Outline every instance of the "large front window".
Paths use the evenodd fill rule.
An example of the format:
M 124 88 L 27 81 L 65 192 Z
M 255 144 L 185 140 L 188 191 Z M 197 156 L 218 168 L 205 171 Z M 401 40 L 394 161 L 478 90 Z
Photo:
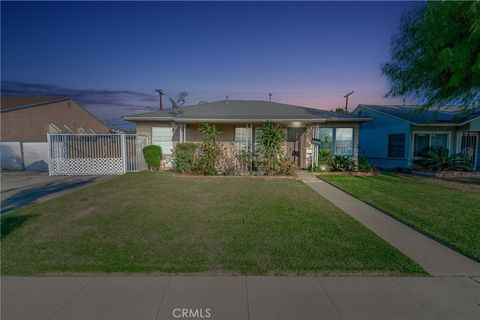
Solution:
M 236 127 L 235 130 L 235 144 L 236 152 L 240 154 L 243 153 L 251 153 L 252 151 L 252 128 L 250 127 Z
M 326 147 L 330 149 L 334 155 L 343 156 L 353 156 L 353 128 L 330 128 L 322 127 L 318 128 L 316 140 L 320 140 L 320 147 L 322 148 Z
M 162 153 L 168 155 L 172 154 L 173 148 L 173 128 L 171 127 L 152 127 L 152 144 L 160 146 L 162 150 Z
M 442 147 L 448 150 L 449 134 L 447 133 L 414 133 L 414 157 L 421 157 L 422 153 L 432 148 Z

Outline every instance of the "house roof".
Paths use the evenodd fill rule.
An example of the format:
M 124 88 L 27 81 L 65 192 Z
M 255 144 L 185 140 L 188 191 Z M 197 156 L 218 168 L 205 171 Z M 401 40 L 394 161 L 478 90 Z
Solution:
M 385 114 L 419 125 L 441 125 L 450 124 L 454 125 L 466 123 L 476 118 L 480 117 L 480 108 L 466 109 L 462 107 L 452 106 L 448 106 L 434 107 L 428 110 L 423 110 L 421 106 L 415 105 L 411 106 L 397 105 L 360 105 L 354 110 L 355 114 L 359 115 L 359 113 L 355 111 L 360 108 L 365 108 Z
M 69 98 L 53 96 L 39 97 L 26 97 L 12 96 L 10 97 L 1 97 L 1 101 L 0 106 L 2 112 L 14 110 L 21 108 L 31 107 L 43 105 L 61 101 L 69 100 Z
M 200 121 L 223 122 L 250 122 L 271 120 L 272 121 L 319 121 L 368 121 L 372 119 L 368 118 L 362 118 L 355 116 L 311 108 L 273 102 L 248 100 L 223 100 L 214 102 L 191 106 L 187 106 L 176 109 L 174 114 L 171 109 L 169 110 L 146 113 L 122 117 L 126 120 L 133 121 L 151 121 L 174 120 L 178 122 L 191 122 Z

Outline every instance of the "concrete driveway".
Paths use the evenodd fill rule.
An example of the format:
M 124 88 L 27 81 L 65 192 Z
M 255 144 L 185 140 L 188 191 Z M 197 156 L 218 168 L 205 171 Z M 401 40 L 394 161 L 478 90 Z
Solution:
M 11 172 L 1 171 L 1 206 L 0 211 L 2 214 L 31 204 L 41 202 L 67 193 L 84 186 L 104 180 L 113 178 L 113 176 L 57 176 L 49 177 L 47 172 Z

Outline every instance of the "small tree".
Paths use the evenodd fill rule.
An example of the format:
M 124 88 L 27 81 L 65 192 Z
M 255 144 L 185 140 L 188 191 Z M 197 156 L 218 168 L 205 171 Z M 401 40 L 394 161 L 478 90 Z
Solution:
M 221 151 L 221 145 L 219 141 L 219 132 L 215 125 L 210 125 L 206 123 L 199 128 L 199 132 L 202 137 L 202 142 L 200 148 L 200 157 L 196 165 L 195 171 L 200 174 L 209 175 L 217 175 L 218 171 L 217 167 L 219 163 L 219 158 Z
M 333 154 L 330 147 L 330 143 L 328 137 L 325 137 L 325 138 L 321 145 L 318 156 L 318 163 L 320 171 L 328 171 L 330 168 L 332 164 L 333 160 Z
M 382 73 L 391 80 L 391 88 L 387 95 L 393 97 L 401 97 L 417 99 L 424 103 L 426 108 L 436 105 L 449 104 L 460 104 L 467 107 L 478 107 L 480 99 L 480 1 L 429 1 L 418 9 L 403 16 L 399 33 L 392 38 L 391 61 L 382 65 Z
M 160 146 L 154 145 L 149 145 L 145 147 L 144 147 L 142 151 L 144 156 L 144 158 L 150 170 L 153 169 L 158 170 L 160 166 L 160 164 L 162 157 L 162 150 Z
M 270 121 L 266 121 L 268 122 L 263 123 L 258 137 L 259 141 L 260 161 L 260 166 L 264 169 L 266 174 L 269 175 L 275 174 L 278 168 L 282 158 L 283 152 L 282 148 L 285 137 L 283 129 L 279 126 Z

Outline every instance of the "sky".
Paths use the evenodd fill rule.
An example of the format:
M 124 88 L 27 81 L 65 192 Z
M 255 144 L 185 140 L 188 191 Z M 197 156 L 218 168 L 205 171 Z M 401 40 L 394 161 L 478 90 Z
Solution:
M 24 83 L 26 88 L 45 85 L 48 89 L 36 94 L 56 93 L 55 88 L 84 95 L 92 92 L 104 102 L 89 101 L 87 107 L 101 118 L 119 118 L 122 112 L 133 113 L 156 106 L 154 88 L 162 88 L 173 97 L 180 91 L 188 91 L 187 104 L 224 99 L 227 94 L 232 99 L 254 99 L 267 100 L 270 91 L 275 101 L 325 109 L 333 109 L 344 104 L 344 93 L 354 90 L 349 102 L 352 108 L 358 104 L 400 103 L 399 99 L 383 99 L 390 83 L 381 75 L 380 64 L 389 60 L 390 38 L 398 29 L 402 12 L 422 6 L 420 2 L 160 2 L 1 2 L 1 63 L 2 93 L 6 93 L 12 84 L 18 89 Z M 128 100 L 129 109 L 115 107 L 125 91 L 139 95 L 139 102 Z M 108 102 L 108 95 L 102 100 L 102 92 L 108 92 L 117 98 Z

